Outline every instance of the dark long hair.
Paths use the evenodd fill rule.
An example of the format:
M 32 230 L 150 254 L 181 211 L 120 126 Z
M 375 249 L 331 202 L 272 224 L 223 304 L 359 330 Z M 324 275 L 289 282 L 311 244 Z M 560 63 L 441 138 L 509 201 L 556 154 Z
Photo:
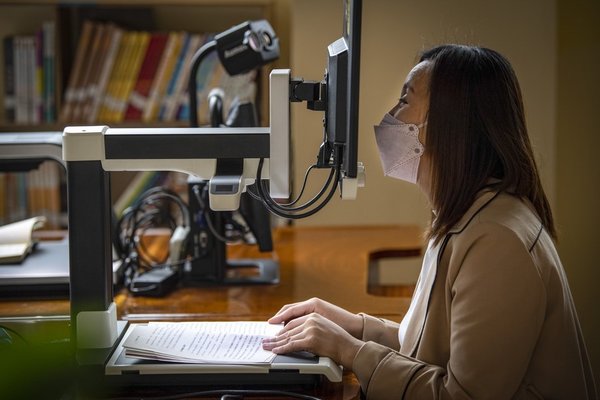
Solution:
M 498 52 L 485 48 L 457 45 L 443 45 L 424 52 L 420 61 L 431 60 L 429 93 L 430 99 L 426 142 L 425 146 L 430 155 L 432 164 L 432 201 L 436 214 L 429 232 L 429 237 L 439 240 L 458 222 L 474 201 L 478 192 L 493 180 L 498 180 L 497 189 L 530 200 L 550 236 L 556 239 L 556 231 L 550 206 L 541 184 L 526 126 L 521 91 L 515 74 L 509 62 Z

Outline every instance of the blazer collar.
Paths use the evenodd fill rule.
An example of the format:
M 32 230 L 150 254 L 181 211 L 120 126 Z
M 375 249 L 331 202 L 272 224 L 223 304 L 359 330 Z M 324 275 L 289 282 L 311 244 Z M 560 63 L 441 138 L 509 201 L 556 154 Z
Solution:
M 478 194 L 475 200 L 469 209 L 465 213 L 459 221 L 453 228 L 449 230 L 448 234 L 452 234 L 459 233 L 466 227 L 475 216 L 480 211 L 488 205 L 499 193 L 496 189 L 492 187 L 488 187 L 481 190 Z

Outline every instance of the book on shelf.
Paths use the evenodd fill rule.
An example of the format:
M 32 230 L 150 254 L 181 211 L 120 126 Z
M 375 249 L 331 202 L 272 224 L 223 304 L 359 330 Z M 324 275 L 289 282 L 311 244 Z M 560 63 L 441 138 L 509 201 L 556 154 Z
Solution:
M 161 100 L 165 94 L 168 83 L 174 68 L 175 62 L 180 52 L 183 41 L 183 32 L 170 32 L 165 51 L 162 57 L 150 90 L 150 94 L 143 113 L 142 118 L 144 122 L 151 122 L 157 120 Z
M 43 50 L 43 95 L 44 111 L 43 121 L 51 123 L 56 120 L 56 103 L 55 98 L 56 94 L 55 89 L 55 68 L 56 64 L 55 59 L 56 36 L 55 31 L 56 29 L 54 21 L 47 21 L 42 24 Z
M 197 34 L 188 35 L 188 40 L 181 53 L 178 61 L 177 70 L 173 75 L 169 83 L 169 88 L 167 93 L 164 97 L 159 118 L 162 121 L 172 121 L 176 120 L 178 107 L 180 102 L 181 96 L 186 95 L 188 90 L 188 83 L 192 57 L 201 46 L 203 39 L 203 35 Z
M 136 82 L 150 39 L 150 33 L 142 31 L 133 33 L 132 45 L 132 49 L 116 94 L 113 105 L 113 117 L 111 120 L 115 122 L 122 122 L 124 118 L 129 96 Z
M 0 264 L 13 264 L 22 262 L 25 258 L 32 250 L 36 243 L 31 235 L 33 231 L 43 226 L 46 220 L 44 216 L 39 216 L 8 224 L 0 227 Z
M 53 122 L 55 106 L 54 95 L 54 81 L 55 77 L 54 68 L 55 58 L 54 45 L 55 27 L 53 22 L 49 21 L 44 23 L 36 32 L 30 35 L 15 35 L 5 37 L 3 41 L 4 61 L 4 78 L 5 112 L 6 122 L 20 124 L 38 124 L 44 122 Z
M 96 84 L 97 85 L 90 90 L 90 100 L 87 104 L 85 114 L 87 118 L 86 122 L 91 124 L 96 122 L 102 102 L 104 93 L 109 82 L 110 77 L 121 43 L 124 31 L 120 28 L 113 24 L 109 24 L 108 31 L 109 29 L 108 46 L 105 56 L 102 63 Z
M 85 68 L 89 60 L 92 48 L 91 44 L 98 24 L 86 19 L 83 24 L 76 51 L 72 67 L 64 94 L 64 99 L 60 114 L 60 122 L 70 122 L 72 118 L 72 110 L 75 105 L 80 93 Z
M 283 325 L 274 325 L 260 321 L 211 322 L 150 322 L 146 324 L 136 324 L 123 344 L 126 356 L 140 359 L 184 363 L 226 364 L 245 365 L 259 365 L 270 364 L 277 355 L 262 348 L 262 339 L 274 336 L 282 329 Z
M 5 120 L 9 122 L 14 122 L 16 118 L 15 115 L 16 102 L 15 85 L 15 66 L 14 43 L 14 36 L 6 36 L 3 40 L 4 62 L 4 98 Z
M 84 65 L 80 82 L 72 109 L 71 121 L 78 122 L 83 121 L 85 117 L 84 110 L 86 104 L 90 99 L 90 93 L 95 85 L 95 81 L 99 73 L 99 69 L 104 57 L 106 37 L 109 33 L 107 24 L 97 24 L 94 35 L 90 44 L 91 47 L 89 56 Z
M 66 200 L 64 183 L 65 175 L 60 164 L 55 161 L 44 161 L 35 169 L 28 171 L 0 172 L 0 224 L 9 223 L 37 215 L 46 216 L 46 229 L 62 229 L 66 227 Z
M 44 85 L 43 55 L 44 49 L 44 40 L 43 35 L 44 33 L 42 28 L 39 28 L 34 37 L 34 69 L 33 106 L 33 123 L 41 123 L 44 119 L 44 103 L 43 105 L 44 97 L 43 91 Z
M 92 45 L 92 54 L 85 69 L 85 73 L 82 82 L 80 96 L 74 107 L 72 120 L 85 122 L 88 120 L 93 104 L 98 93 L 98 88 L 103 66 L 106 60 L 109 50 L 112 37 L 112 26 L 103 24 L 97 30 Z
M 184 121 L 189 119 L 188 83 L 192 57 L 201 46 L 214 38 L 214 34 L 180 31 L 156 32 L 141 30 L 129 30 L 111 23 L 97 22 L 85 19 L 76 49 L 72 70 L 69 75 L 60 117 L 62 123 L 116 124 L 126 121 L 142 121 L 146 123 Z M 256 71 L 238 76 L 230 77 L 221 66 L 215 53 L 206 58 L 200 67 L 195 78 L 198 83 L 199 119 L 201 124 L 208 124 L 208 109 L 206 99 L 211 89 L 218 87 L 225 89 L 225 112 L 236 97 L 256 99 Z
M 168 38 L 167 34 L 161 33 L 153 33 L 150 38 L 146 53 L 143 60 L 134 86 L 129 96 L 125 113 L 124 119 L 130 121 L 141 120 L 143 111 L 145 108 L 153 78 L 155 75 Z
M 184 60 L 190 43 L 191 35 L 186 32 L 182 32 L 182 43 L 173 65 L 172 72 L 169 76 L 169 78 L 165 87 L 165 91 L 160 101 L 160 105 L 158 107 L 157 119 L 163 121 L 165 120 L 166 107 L 170 100 L 174 95 L 176 83 L 182 72 Z
M 13 41 L 14 47 L 14 61 L 15 65 L 14 67 L 15 75 L 14 73 L 15 83 L 15 118 L 14 123 L 21 124 L 27 123 L 28 119 L 26 111 L 27 96 L 26 85 L 26 73 L 25 50 L 23 38 L 19 36 L 15 36 Z

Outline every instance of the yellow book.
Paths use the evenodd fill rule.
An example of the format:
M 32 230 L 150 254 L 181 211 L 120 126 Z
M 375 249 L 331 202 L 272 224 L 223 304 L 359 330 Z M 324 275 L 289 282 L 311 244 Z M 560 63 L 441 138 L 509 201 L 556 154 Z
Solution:
M 115 122 L 122 122 L 124 118 L 125 112 L 127 105 L 127 101 L 132 90 L 136 82 L 150 39 L 150 33 L 146 32 L 137 32 L 134 37 L 131 55 L 129 62 L 123 76 L 123 80 L 119 89 L 116 100 L 116 107 L 114 111 L 114 118 Z
M 109 122 L 117 122 L 116 111 L 118 107 L 118 101 L 119 95 L 123 88 L 126 74 L 130 67 L 137 39 L 137 32 L 133 31 L 126 32 L 126 38 L 127 46 L 123 54 L 124 58 L 119 73 L 116 77 L 112 93 L 110 95 L 108 105 L 108 114 L 107 118 Z
M 149 122 L 156 121 L 162 99 L 165 94 L 167 86 L 173 72 L 177 58 L 181 50 L 184 35 L 180 32 L 171 32 L 163 55 L 155 78 L 152 84 L 147 104 L 142 117 L 144 122 Z
M 110 119 L 113 100 L 118 89 L 118 83 L 126 62 L 126 57 L 131 37 L 131 32 L 124 32 L 122 37 L 114 64 L 107 84 L 106 89 L 98 115 L 99 122 L 104 123 L 112 122 Z

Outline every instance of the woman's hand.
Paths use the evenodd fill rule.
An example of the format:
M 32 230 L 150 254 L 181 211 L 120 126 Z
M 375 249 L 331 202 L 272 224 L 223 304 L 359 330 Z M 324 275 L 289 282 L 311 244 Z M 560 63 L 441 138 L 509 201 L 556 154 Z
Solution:
M 362 345 L 362 341 L 354 337 L 339 325 L 320 314 L 314 312 L 294 319 L 287 323 L 277 336 L 263 340 L 263 348 L 277 354 L 281 354 L 299 351 L 307 351 L 320 356 L 325 356 L 340 364 L 345 368 L 351 370 L 354 357 Z
M 273 324 L 286 323 L 303 316 L 313 313 L 318 314 L 333 322 L 354 337 L 359 339 L 362 337 L 363 325 L 363 318 L 359 315 L 351 313 L 339 307 L 318 298 L 312 298 L 302 302 L 285 305 L 272 317 L 267 321 Z

